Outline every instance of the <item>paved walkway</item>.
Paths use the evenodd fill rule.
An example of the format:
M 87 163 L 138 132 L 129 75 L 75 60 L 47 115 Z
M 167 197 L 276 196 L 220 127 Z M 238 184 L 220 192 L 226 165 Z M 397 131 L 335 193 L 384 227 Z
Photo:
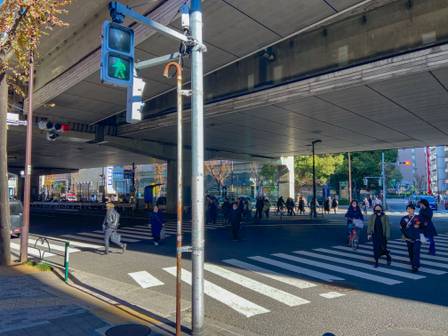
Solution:
M 0 336 L 95 336 L 104 335 L 104 331 L 110 326 L 128 323 L 149 324 L 143 322 L 138 318 L 115 307 L 103 302 L 65 284 L 53 272 L 37 272 L 34 268 L 27 266 L 16 266 L 12 267 L 0 267 Z M 152 335 L 171 335 L 170 331 L 164 331 L 153 325 L 148 325 L 153 331 Z

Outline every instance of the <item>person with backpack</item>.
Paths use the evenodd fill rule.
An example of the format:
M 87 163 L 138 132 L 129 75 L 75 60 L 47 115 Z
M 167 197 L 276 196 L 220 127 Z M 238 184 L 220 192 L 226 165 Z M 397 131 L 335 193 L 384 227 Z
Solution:
M 401 230 L 403 238 L 406 242 L 410 261 L 412 269 L 412 272 L 417 273 L 420 266 L 421 237 L 420 234 L 422 233 L 421 226 L 421 221 L 420 216 L 415 214 L 415 207 L 413 203 L 408 204 L 406 209 L 408 214 L 402 218 L 400 222 Z
M 115 207 L 113 202 L 110 201 L 106 203 L 106 215 L 103 221 L 102 227 L 103 227 L 104 236 L 105 254 L 107 255 L 109 252 L 109 245 L 111 241 L 122 249 L 122 253 L 124 253 L 126 249 L 127 245 L 121 242 L 121 237 L 117 232 L 119 225 L 120 217 L 119 213 L 115 209 Z

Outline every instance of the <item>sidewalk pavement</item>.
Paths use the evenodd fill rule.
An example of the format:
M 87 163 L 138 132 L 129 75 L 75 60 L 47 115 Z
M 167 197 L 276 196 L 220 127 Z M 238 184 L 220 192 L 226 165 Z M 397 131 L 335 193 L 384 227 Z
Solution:
M 106 297 L 95 288 L 83 286 L 72 281 L 68 284 L 64 283 L 57 272 L 41 272 L 30 266 L 24 265 L 17 265 L 9 267 L 0 267 L 0 336 L 104 336 L 106 331 L 112 326 L 126 324 L 139 324 L 148 326 L 152 331 L 150 336 L 160 336 L 175 335 L 174 315 L 169 318 L 163 318 L 146 311 L 137 309 L 132 305 L 126 302 L 117 302 L 112 299 L 114 287 L 106 287 L 101 289 L 109 290 Z M 220 336 L 259 336 L 254 334 L 236 329 L 212 320 L 206 319 L 206 334 Z M 191 315 L 188 308 L 183 315 L 183 335 L 190 335 Z
M 101 336 L 110 326 L 133 323 L 146 325 L 152 329 L 151 335 L 173 335 L 169 330 L 164 330 L 156 325 L 157 321 L 134 314 L 107 303 L 67 285 L 54 272 L 40 272 L 31 266 L 21 265 L 20 266 L 0 267 L 0 336 Z

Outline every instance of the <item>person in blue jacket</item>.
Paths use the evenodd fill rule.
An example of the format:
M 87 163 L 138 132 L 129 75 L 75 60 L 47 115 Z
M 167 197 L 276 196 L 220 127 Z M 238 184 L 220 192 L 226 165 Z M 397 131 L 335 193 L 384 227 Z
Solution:
M 434 225 L 432 221 L 433 213 L 432 209 L 430 208 L 429 203 L 426 199 L 421 199 L 419 203 L 420 203 L 420 208 L 419 215 L 422 221 L 422 230 L 425 236 L 429 242 L 429 254 L 434 255 L 436 254 L 436 251 L 434 237 L 438 235 Z
M 353 221 L 354 219 L 358 219 L 364 221 L 364 217 L 360 208 L 357 200 L 352 200 L 348 209 L 345 215 L 347 219 L 347 242 L 349 242 L 350 235 L 353 227 Z
M 421 226 L 421 217 L 415 214 L 415 207 L 413 203 L 408 204 L 406 209 L 408 214 L 402 218 L 400 222 L 401 230 L 403 238 L 406 242 L 408 250 L 409 257 L 412 268 L 412 272 L 418 272 L 418 268 L 420 267 L 420 253 L 421 247 L 420 234 L 422 233 Z
M 151 231 L 153 237 L 154 245 L 157 246 L 160 244 L 161 238 L 161 233 L 163 226 L 163 218 L 162 214 L 159 209 L 158 206 L 154 206 L 153 211 L 150 217 Z

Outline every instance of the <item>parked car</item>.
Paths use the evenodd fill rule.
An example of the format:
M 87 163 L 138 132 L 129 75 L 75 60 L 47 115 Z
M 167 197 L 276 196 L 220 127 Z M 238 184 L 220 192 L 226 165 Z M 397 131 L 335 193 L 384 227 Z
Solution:
M 11 225 L 10 232 L 12 237 L 19 237 L 22 231 L 23 221 L 23 207 L 21 202 L 19 201 L 10 201 L 10 219 Z
M 419 202 L 421 199 L 425 199 L 428 201 L 429 205 L 432 210 L 437 210 L 438 208 L 437 198 L 433 196 L 429 195 L 415 195 L 411 197 L 410 202 L 414 203 L 418 209 L 420 206 Z

